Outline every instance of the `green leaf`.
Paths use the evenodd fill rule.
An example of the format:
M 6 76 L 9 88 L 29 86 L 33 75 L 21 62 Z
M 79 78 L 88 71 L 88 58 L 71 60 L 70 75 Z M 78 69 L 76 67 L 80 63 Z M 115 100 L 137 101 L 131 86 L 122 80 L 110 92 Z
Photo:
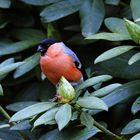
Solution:
M 109 80 L 112 79 L 112 76 L 108 75 L 101 75 L 99 76 L 93 77 L 85 81 L 79 86 L 77 90 L 81 90 L 87 88 L 87 87 L 95 85 Z
M 140 138 L 140 133 L 137 134 L 130 139 L 131 140 L 139 140 Z
M 119 46 L 111 49 L 103 53 L 96 58 L 94 62 L 95 64 L 101 62 L 112 58 L 122 54 L 138 46 L 124 45 L 126 46 Z
M 9 8 L 11 4 L 11 0 L 0 0 L 0 8 Z
M 8 124 L 0 124 L 0 129 L 7 128 L 11 126 Z
M 45 124 L 46 126 L 47 122 L 49 122 L 55 119 L 55 116 L 59 108 L 57 107 L 55 108 L 53 108 L 42 115 L 34 122 L 34 127 L 36 127 L 40 125 Z
M 78 111 L 74 111 L 72 114 L 71 120 L 73 121 L 77 119 L 79 114 L 79 112 Z
M 125 135 L 130 134 L 132 134 L 140 131 L 140 119 L 136 119 L 131 121 L 122 129 L 122 130 L 121 134 Z
M 133 41 L 139 44 L 140 44 L 140 26 L 133 22 L 129 20 L 125 19 L 124 18 L 126 25 L 126 26 L 131 37 Z
M 93 126 L 91 129 L 87 128 L 84 129 L 79 131 L 78 129 L 78 132 L 71 136 L 70 140 L 87 140 L 92 137 L 99 132 L 101 131 L 97 128 Z M 73 133 L 73 132 L 72 131 L 72 133 Z
M 20 28 L 18 29 L 14 29 L 11 31 L 14 37 L 15 37 L 20 40 L 24 40 L 22 41 L 27 40 L 32 41 L 37 43 L 44 39 L 45 37 L 46 39 L 46 35 L 40 30 L 31 28 Z
M 80 9 L 81 27 L 82 25 L 82 35 L 86 37 L 87 36 L 94 34 L 98 31 L 101 25 L 105 15 L 105 11 L 104 4 L 102 0 L 85 0 Z
M 59 0 L 20 0 L 23 2 L 28 3 L 26 4 L 36 5 L 40 6 L 53 3 L 61 1 Z
M 40 54 L 41 53 L 37 53 L 27 58 L 23 61 L 24 63 L 24 64 L 18 67 L 14 73 L 14 78 L 17 78 L 23 75 L 31 70 L 39 64 Z
M 0 64 L 0 69 L 7 65 L 14 63 L 14 58 L 10 58 L 8 59 L 7 59 Z M 7 75 L 9 73 L 5 74 L 1 76 L 0 75 L 0 80 L 4 79 Z
M 91 95 L 98 97 L 102 97 L 107 95 L 118 87 L 122 86 L 122 85 L 118 83 L 113 83 L 115 84 L 111 84 L 102 88 L 99 89 L 93 92 Z
M 11 117 L 10 122 L 24 120 L 25 119 L 29 119 L 27 118 L 33 117 L 33 116 L 48 110 L 54 107 L 57 103 L 51 102 L 40 102 L 42 103 L 38 103 L 25 108 L 16 113 Z
M 10 104 L 6 106 L 6 109 L 16 112 L 21 110 L 27 107 L 37 103 L 36 101 L 20 101 L 22 102 L 17 102 Z
M 99 132 L 101 131 L 95 127 L 90 128 L 92 129 L 85 128 L 81 130 L 74 128 L 72 130 L 70 129 L 65 129 L 62 131 L 61 132 L 57 129 L 51 130 L 53 131 L 48 132 L 39 139 L 40 140 L 56 140 L 54 139 L 63 140 L 68 140 L 66 139 L 71 140 L 87 140 L 89 139 Z
M 101 39 L 111 41 L 121 41 L 128 40 L 132 40 L 128 35 L 120 33 L 113 33 L 103 32 L 101 33 L 97 33 L 97 34 L 86 37 L 86 39 L 94 39 L 92 40 Z
M 74 13 L 79 10 L 80 6 L 81 6 L 82 0 L 71 0 L 69 1 L 61 1 L 59 2 L 46 7 L 40 14 L 40 15 L 42 18 L 43 22 L 47 23 L 50 22 L 57 20 L 73 13 Z
M 58 127 L 60 131 L 68 124 L 71 119 L 72 114 L 71 107 L 69 104 L 65 104 L 61 106 L 55 116 L 55 119 L 58 125 Z
M 135 22 L 137 22 L 140 26 L 140 19 L 139 21 L 140 17 L 140 7 L 139 9 L 140 1 L 138 0 L 131 0 L 130 5 L 132 11 L 132 15 Z M 136 21 L 139 20 L 138 22 Z
M 126 27 L 125 23 L 123 19 L 112 17 L 108 17 L 110 18 L 106 18 L 104 21 L 106 26 L 111 32 L 125 34 L 126 36 L 127 34 L 130 39 L 130 36 Z
M 31 126 L 28 120 L 24 120 L 26 121 L 22 121 L 16 124 L 9 129 L 11 130 L 24 130 L 31 129 Z
M 3 128 L 5 129 L 1 129 L 0 132 L 0 139 L 3 140 L 21 140 L 21 137 L 18 132 L 9 130 L 9 128 Z
M 92 128 L 94 123 L 94 118 L 93 120 L 92 116 L 85 112 L 82 112 L 80 116 L 80 118 L 81 124 L 85 125 L 87 128 L 91 129 Z
M 1 68 L 0 69 L 0 76 L 7 74 L 17 68 L 23 64 L 25 63 L 23 62 L 18 62 L 16 63 L 10 64 L 5 66 Z
M 105 3 L 108 4 L 115 5 L 119 5 L 120 1 L 121 0 L 105 0 Z
M 97 75 L 106 74 L 112 75 L 114 77 L 122 79 L 133 80 L 140 78 L 140 62 L 138 61 L 139 62 L 132 64 L 134 65 L 128 65 L 128 61 L 132 56 L 138 52 L 139 51 L 130 50 L 130 51 L 118 56 L 119 57 L 115 57 L 106 61 L 104 61 L 93 66 L 95 67 L 90 71 L 95 72 L 96 72 Z
M 140 60 L 140 53 L 137 53 L 131 57 L 128 62 L 129 65 L 131 65 L 136 62 Z
M 134 97 L 138 96 L 139 94 L 140 96 L 140 80 L 134 80 L 136 81 L 129 82 L 125 84 L 120 87 L 117 88 L 108 95 L 102 98 L 101 99 L 106 103 L 108 107 L 111 107 L 118 104 L 133 98 Z M 102 111 L 97 110 L 95 111 L 91 111 L 92 114 L 96 114 Z
M 85 108 L 92 109 L 106 110 L 107 111 L 108 110 L 108 106 L 106 105 L 104 101 L 96 97 L 90 96 L 88 97 L 79 98 L 76 103 L 80 106 Z
M 48 121 L 44 124 L 46 125 L 49 124 L 47 125 L 52 125 L 56 124 L 56 121 L 54 120 L 50 120 L 52 121 Z
M 131 108 L 131 112 L 134 114 L 136 114 L 139 110 L 140 112 L 140 97 L 138 97 L 133 104 Z
M 4 46 L 0 46 L 0 56 L 11 54 L 23 51 L 23 50 L 33 47 L 35 44 L 36 46 L 36 43 L 32 41 L 20 41 L 15 43 L 2 47 Z
M 14 63 L 14 58 L 9 58 L 7 59 L 1 63 L 0 64 L 0 69 L 3 67 L 8 65 Z
M 3 90 L 1 84 L 0 85 L 0 96 L 3 96 Z

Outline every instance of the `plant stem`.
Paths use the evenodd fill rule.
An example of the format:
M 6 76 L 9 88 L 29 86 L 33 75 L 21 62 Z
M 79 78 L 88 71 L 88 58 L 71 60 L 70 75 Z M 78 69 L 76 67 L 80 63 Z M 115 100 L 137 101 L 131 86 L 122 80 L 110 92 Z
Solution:
M 115 139 L 116 140 L 126 140 L 126 139 L 115 134 L 110 131 L 103 126 L 101 124 L 94 120 L 94 125 L 107 135 L 111 137 L 112 137 L 113 140 Z
M 3 116 L 8 120 L 10 119 L 10 117 L 6 111 L 1 107 L 3 106 L 0 106 L 0 113 L 4 115 Z
M 0 104 L 0 114 L 1 114 L 9 121 L 11 117 L 9 115 L 2 107 Z M 29 140 L 28 136 L 26 136 L 23 132 L 19 131 L 18 131 L 21 136 L 24 140 Z M 17 124 L 13 122 L 10 124 L 14 125 Z

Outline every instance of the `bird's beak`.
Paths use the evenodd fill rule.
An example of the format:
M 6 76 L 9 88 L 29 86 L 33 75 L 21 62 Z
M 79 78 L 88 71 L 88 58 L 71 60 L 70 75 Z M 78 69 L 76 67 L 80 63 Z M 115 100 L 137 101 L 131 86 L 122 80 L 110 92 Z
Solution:
M 42 52 L 42 48 L 43 47 L 39 46 L 38 45 L 37 52 Z

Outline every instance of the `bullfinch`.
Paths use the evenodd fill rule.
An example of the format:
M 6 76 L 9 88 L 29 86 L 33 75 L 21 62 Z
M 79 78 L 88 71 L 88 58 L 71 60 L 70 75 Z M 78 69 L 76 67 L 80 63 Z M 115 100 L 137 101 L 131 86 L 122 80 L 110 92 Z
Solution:
M 79 59 L 75 53 L 62 42 L 58 42 L 58 41 L 54 39 L 48 38 L 49 39 L 44 39 L 39 45 L 37 51 L 41 52 L 40 63 L 41 70 L 46 77 L 55 85 L 57 85 L 58 84 L 61 77 L 63 76 L 74 86 L 76 86 L 80 84 L 86 78 L 87 78 L 86 74 Z

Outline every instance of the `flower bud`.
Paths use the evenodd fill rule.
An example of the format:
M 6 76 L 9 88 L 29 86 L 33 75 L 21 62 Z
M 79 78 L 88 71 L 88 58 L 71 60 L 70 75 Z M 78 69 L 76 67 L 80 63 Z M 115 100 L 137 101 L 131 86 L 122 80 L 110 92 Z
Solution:
M 76 94 L 75 90 L 71 84 L 65 79 L 66 78 L 62 76 L 59 82 L 58 92 L 61 97 L 60 100 L 60 102 L 67 103 L 65 102 L 69 102 L 75 98 Z
M 134 42 L 138 43 L 139 45 L 140 43 L 140 26 L 137 24 L 129 20 L 125 19 L 124 18 L 126 26 L 129 33 Z

